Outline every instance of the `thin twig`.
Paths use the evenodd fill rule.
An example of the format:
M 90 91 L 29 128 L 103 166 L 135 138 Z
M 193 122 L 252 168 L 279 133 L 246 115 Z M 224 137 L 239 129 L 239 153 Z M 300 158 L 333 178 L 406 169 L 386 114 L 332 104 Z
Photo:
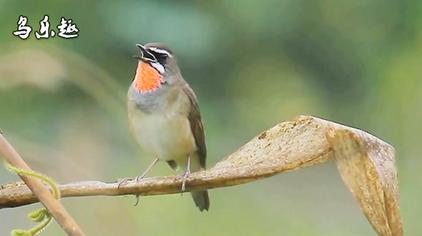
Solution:
M 57 199 L 55 199 L 46 186 L 39 180 L 35 178 L 21 175 L 19 175 L 20 177 L 32 192 L 46 208 L 56 221 L 63 229 L 68 235 L 73 236 L 81 236 L 85 235 L 75 221 L 71 216 L 60 203 Z M 8 142 L 1 132 L 0 135 L 0 153 L 8 163 L 15 167 L 26 170 L 30 170 L 30 167 L 26 163 L 9 142 Z

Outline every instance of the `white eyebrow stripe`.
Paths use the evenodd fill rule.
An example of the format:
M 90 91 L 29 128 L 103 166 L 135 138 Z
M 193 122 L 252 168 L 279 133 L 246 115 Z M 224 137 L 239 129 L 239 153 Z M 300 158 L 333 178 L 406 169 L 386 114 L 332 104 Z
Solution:
M 167 51 L 166 50 L 153 47 L 151 47 L 147 49 L 154 51 L 158 53 L 165 54 L 170 57 L 172 57 L 172 55 Z

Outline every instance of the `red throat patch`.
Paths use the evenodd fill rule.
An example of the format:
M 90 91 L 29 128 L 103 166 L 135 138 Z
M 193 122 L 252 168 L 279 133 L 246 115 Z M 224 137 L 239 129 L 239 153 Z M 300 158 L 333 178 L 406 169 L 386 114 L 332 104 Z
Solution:
M 160 87 L 162 80 L 161 76 L 158 71 L 154 69 L 151 65 L 145 62 L 141 61 L 139 61 L 135 77 L 135 87 L 141 92 L 150 92 Z

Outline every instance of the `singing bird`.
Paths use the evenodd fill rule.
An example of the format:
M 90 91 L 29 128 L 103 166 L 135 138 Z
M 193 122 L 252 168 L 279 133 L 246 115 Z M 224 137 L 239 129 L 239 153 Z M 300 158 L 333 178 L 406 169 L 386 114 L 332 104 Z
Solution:
M 181 167 L 184 171 L 182 186 L 184 192 L 186 180 L 191 172 L 202 170 L 206 168 L 206 149 L 203 125 L 196 96 L 192 89 L 183 77 L 174 54 L 169 48 L 160 43 L 149 43 L 144 45 L 136 44 L 142 54 L 138 57 L 138 63 L 135 77 L 128 91 L 128 113 L 131 130 L 140 146 L 155 159 L 141 175 L 135 179 L 139 180 L 143 178 L 159 160 L 164 160 L 175 170 Z M 191 193 L 196 206 L 202 211 L 209 209 L 209 197 L 207 191 L 195 191 Z

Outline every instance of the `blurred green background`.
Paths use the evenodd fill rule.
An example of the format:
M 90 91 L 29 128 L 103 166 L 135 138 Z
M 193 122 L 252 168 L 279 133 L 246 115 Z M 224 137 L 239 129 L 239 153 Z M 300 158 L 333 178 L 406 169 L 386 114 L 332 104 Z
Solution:
M 127 128 L 125 94 L 134 74 L 137 61 L 131 57 L 138 53 L 135 44 L 158 41 L 168 44 L 176 53 L 184 76 L 198 96 L 205 125 L 209 166 L 228 155 L 261 131 L 301 114 L 309 114 L 363 129 L 396 146 L 400 185 L 402 218 L 406 235 L 421 235 L 422 189 L 421 165 L 422 101 L 422 1 L 414 0 L 393 1 L 375 0 L 338 1 L 334 0 L 192 1 L 22 1 L 0 0 L 0 127 L 32 167 L 62 182 L 96 179 L 111 181 L 126 176 L 134 176 L 140 173 L 152 159 L 139 150 Z M 169 195 L 142 198 L 139 206 L 133 207 L 134 197 L 99 197 L 66 199 L 62 201 L 88 235 L 320 235 L 375 235 L 351 195 L 343 185 L 333 162 L 277 176 L 265 180 L 234 187 L 211 190 L 211 210 L 207 213 L 199 213 L 189 195 Z M 79 38 L 67 40 L 57 37 L 46 40 L 36 40 L 34 35 L 44 14 L 49 14 L 51 27 L 56 27 L 61 17 L 72 18 L 79 28 Z M 0 235 L 9 235 L 10 229 L 31 227 L 25 214 L 39 206 L 34 205 L 13 209 L 0 209 Z M 20 14 L 27 16 L 33 29 L 29 40 L 22 40 L 12 35 Z M 15 181 L 18 177 L 0 168 L 1 183 Z M 152 175 L 168 175 L 172 173 L 165 163 L 153 170 Z M 65 235 L 54 222 L 42 235 Z

